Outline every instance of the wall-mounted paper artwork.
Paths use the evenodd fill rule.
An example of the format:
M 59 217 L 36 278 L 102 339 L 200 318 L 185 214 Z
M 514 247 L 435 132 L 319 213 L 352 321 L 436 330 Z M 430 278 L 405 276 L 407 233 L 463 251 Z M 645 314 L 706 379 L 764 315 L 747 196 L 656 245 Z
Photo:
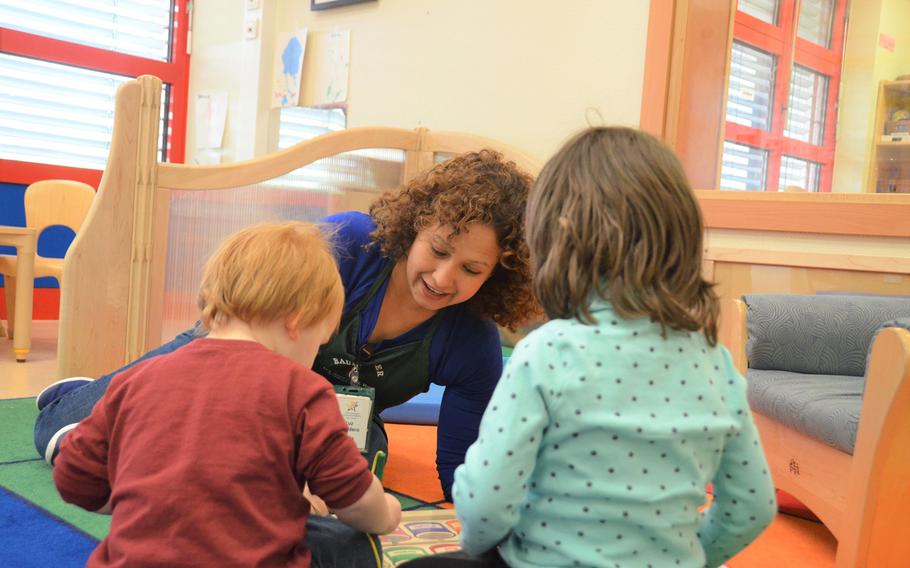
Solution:
M 348 93 L 350 50 L 350 30 L 315 33 L 310 34 L 307 58 L 303 66 L 300 106 L 329 106 L 338 105 L 346 101 Z
M 194 109 L 195 119 L 195 146 L 197 150 L 206 149 L 216 149 L 222 147 L 228 108 L 228 92 L 223 92 L 196 93 Z
M 298 106 L 299 102 L 301 79 L 301 74 L 307 43 L 307 30 L 303 29 L 293 33 L 283 33 L 279 35 L 273 65 L 272 96 L 271 107 L 274 108 Z

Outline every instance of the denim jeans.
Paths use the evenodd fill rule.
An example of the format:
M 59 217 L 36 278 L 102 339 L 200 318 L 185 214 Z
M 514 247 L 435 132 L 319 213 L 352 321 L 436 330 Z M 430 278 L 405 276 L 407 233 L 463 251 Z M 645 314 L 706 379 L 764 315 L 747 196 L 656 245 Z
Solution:
M 327 516 L 311 516 L 307 522 L 307 535 L 304 540 L 312 555 L 311 568 L 361 568 L 382 566 L 382 550 L 378 537 L 361 532 L 345 524 L 336 518 Z
M 169 342 L 147 353 L 135 361 L 113 372 L 68 393 L 44 407 L 36 419 L 34 434 L 34 442 L 39 455 L 44 456 L 47 445 L 56 432 L 68 425 L 78 423 L 89 415 L 97 402 L 102 398 L 114 376 L 138 363 L 156 356 L 173 352 L 194 340 L 206 334 L 198 324 L 194 328 L 184 331 Z

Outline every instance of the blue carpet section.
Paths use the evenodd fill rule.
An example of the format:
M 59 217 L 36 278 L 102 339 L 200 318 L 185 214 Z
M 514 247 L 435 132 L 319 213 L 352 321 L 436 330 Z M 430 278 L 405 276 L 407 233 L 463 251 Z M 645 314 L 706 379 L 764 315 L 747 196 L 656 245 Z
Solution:
M 380 416 L 385 422 L 394 423 L 430 425 L 438 424 L 439 411 L 444 391 L 444 387 L 431 383 L 427 392 L 419 394 L 401 405 L 389 408 L 382 412 Z M 503 355 L 503 366 L 505 367 L 509 359 L 509 355 Z
M 396 423 L 434 425 L 438 423 L 439 410 L 443 393 L 445 388 L 435 384 L 431 384 L 427 392 L 421 393 L 401 405 L 389 408 L 382 412 L 380 416 L 385 422 Z
M 91 552 L 97 545 L 98 541 L 51 516 L 45 512 L 0 487 L 0 566 L 21 568 L 40 567 L 48 567 L 63 568 L 84 566 Z

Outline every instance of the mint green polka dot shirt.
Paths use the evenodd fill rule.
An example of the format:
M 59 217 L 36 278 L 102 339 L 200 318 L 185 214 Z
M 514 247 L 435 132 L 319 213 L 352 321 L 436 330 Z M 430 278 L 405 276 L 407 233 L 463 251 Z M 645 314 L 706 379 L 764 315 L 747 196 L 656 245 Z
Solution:
M 510 566 L 704 567 L 720 565 L 755 539 L 772 520 L 777 508 L 768 468 L 746 400 L 746 384 L 723 347 L 710 347 L 702 333 L 670 330 L 662 338 L 660 325 L 647 319 L 624 320 L 604 301 L 591 304 L 597 324 L 586 325 L 574 320 L 553 320 L 534 331 L 516 346 L 484 414 L 478 436 L 455 475 L 453 498 L 462 525 L 461 544 L 467 552 L 479 554 L 495 547 Z M 713 483 L 713 503 L 702 513 L 708 483 Z

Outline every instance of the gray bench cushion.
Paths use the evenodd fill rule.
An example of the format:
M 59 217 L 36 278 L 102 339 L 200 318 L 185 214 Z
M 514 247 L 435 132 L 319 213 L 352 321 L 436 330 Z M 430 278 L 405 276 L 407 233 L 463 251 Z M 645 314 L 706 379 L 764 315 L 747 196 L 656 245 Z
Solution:
M 849 454 L 853 453 L 861 410 L 864 382 L 853 376 L 805 374 L 789 372 L 748 369 L 746 373 L 748 385 L 748 399 L 752 409 L 791 428 Z
M 742 296 L 747 306 L 748 341 L 746 346 L 750 369 L 775 370 L 818 374 L 864 376 L 867 353 L 875 333 L 884 322 L 897 318 L 910 317 L 910 299 L 899 297 L 872 297 L 841 295 L 786 295 L 769 294 Z

